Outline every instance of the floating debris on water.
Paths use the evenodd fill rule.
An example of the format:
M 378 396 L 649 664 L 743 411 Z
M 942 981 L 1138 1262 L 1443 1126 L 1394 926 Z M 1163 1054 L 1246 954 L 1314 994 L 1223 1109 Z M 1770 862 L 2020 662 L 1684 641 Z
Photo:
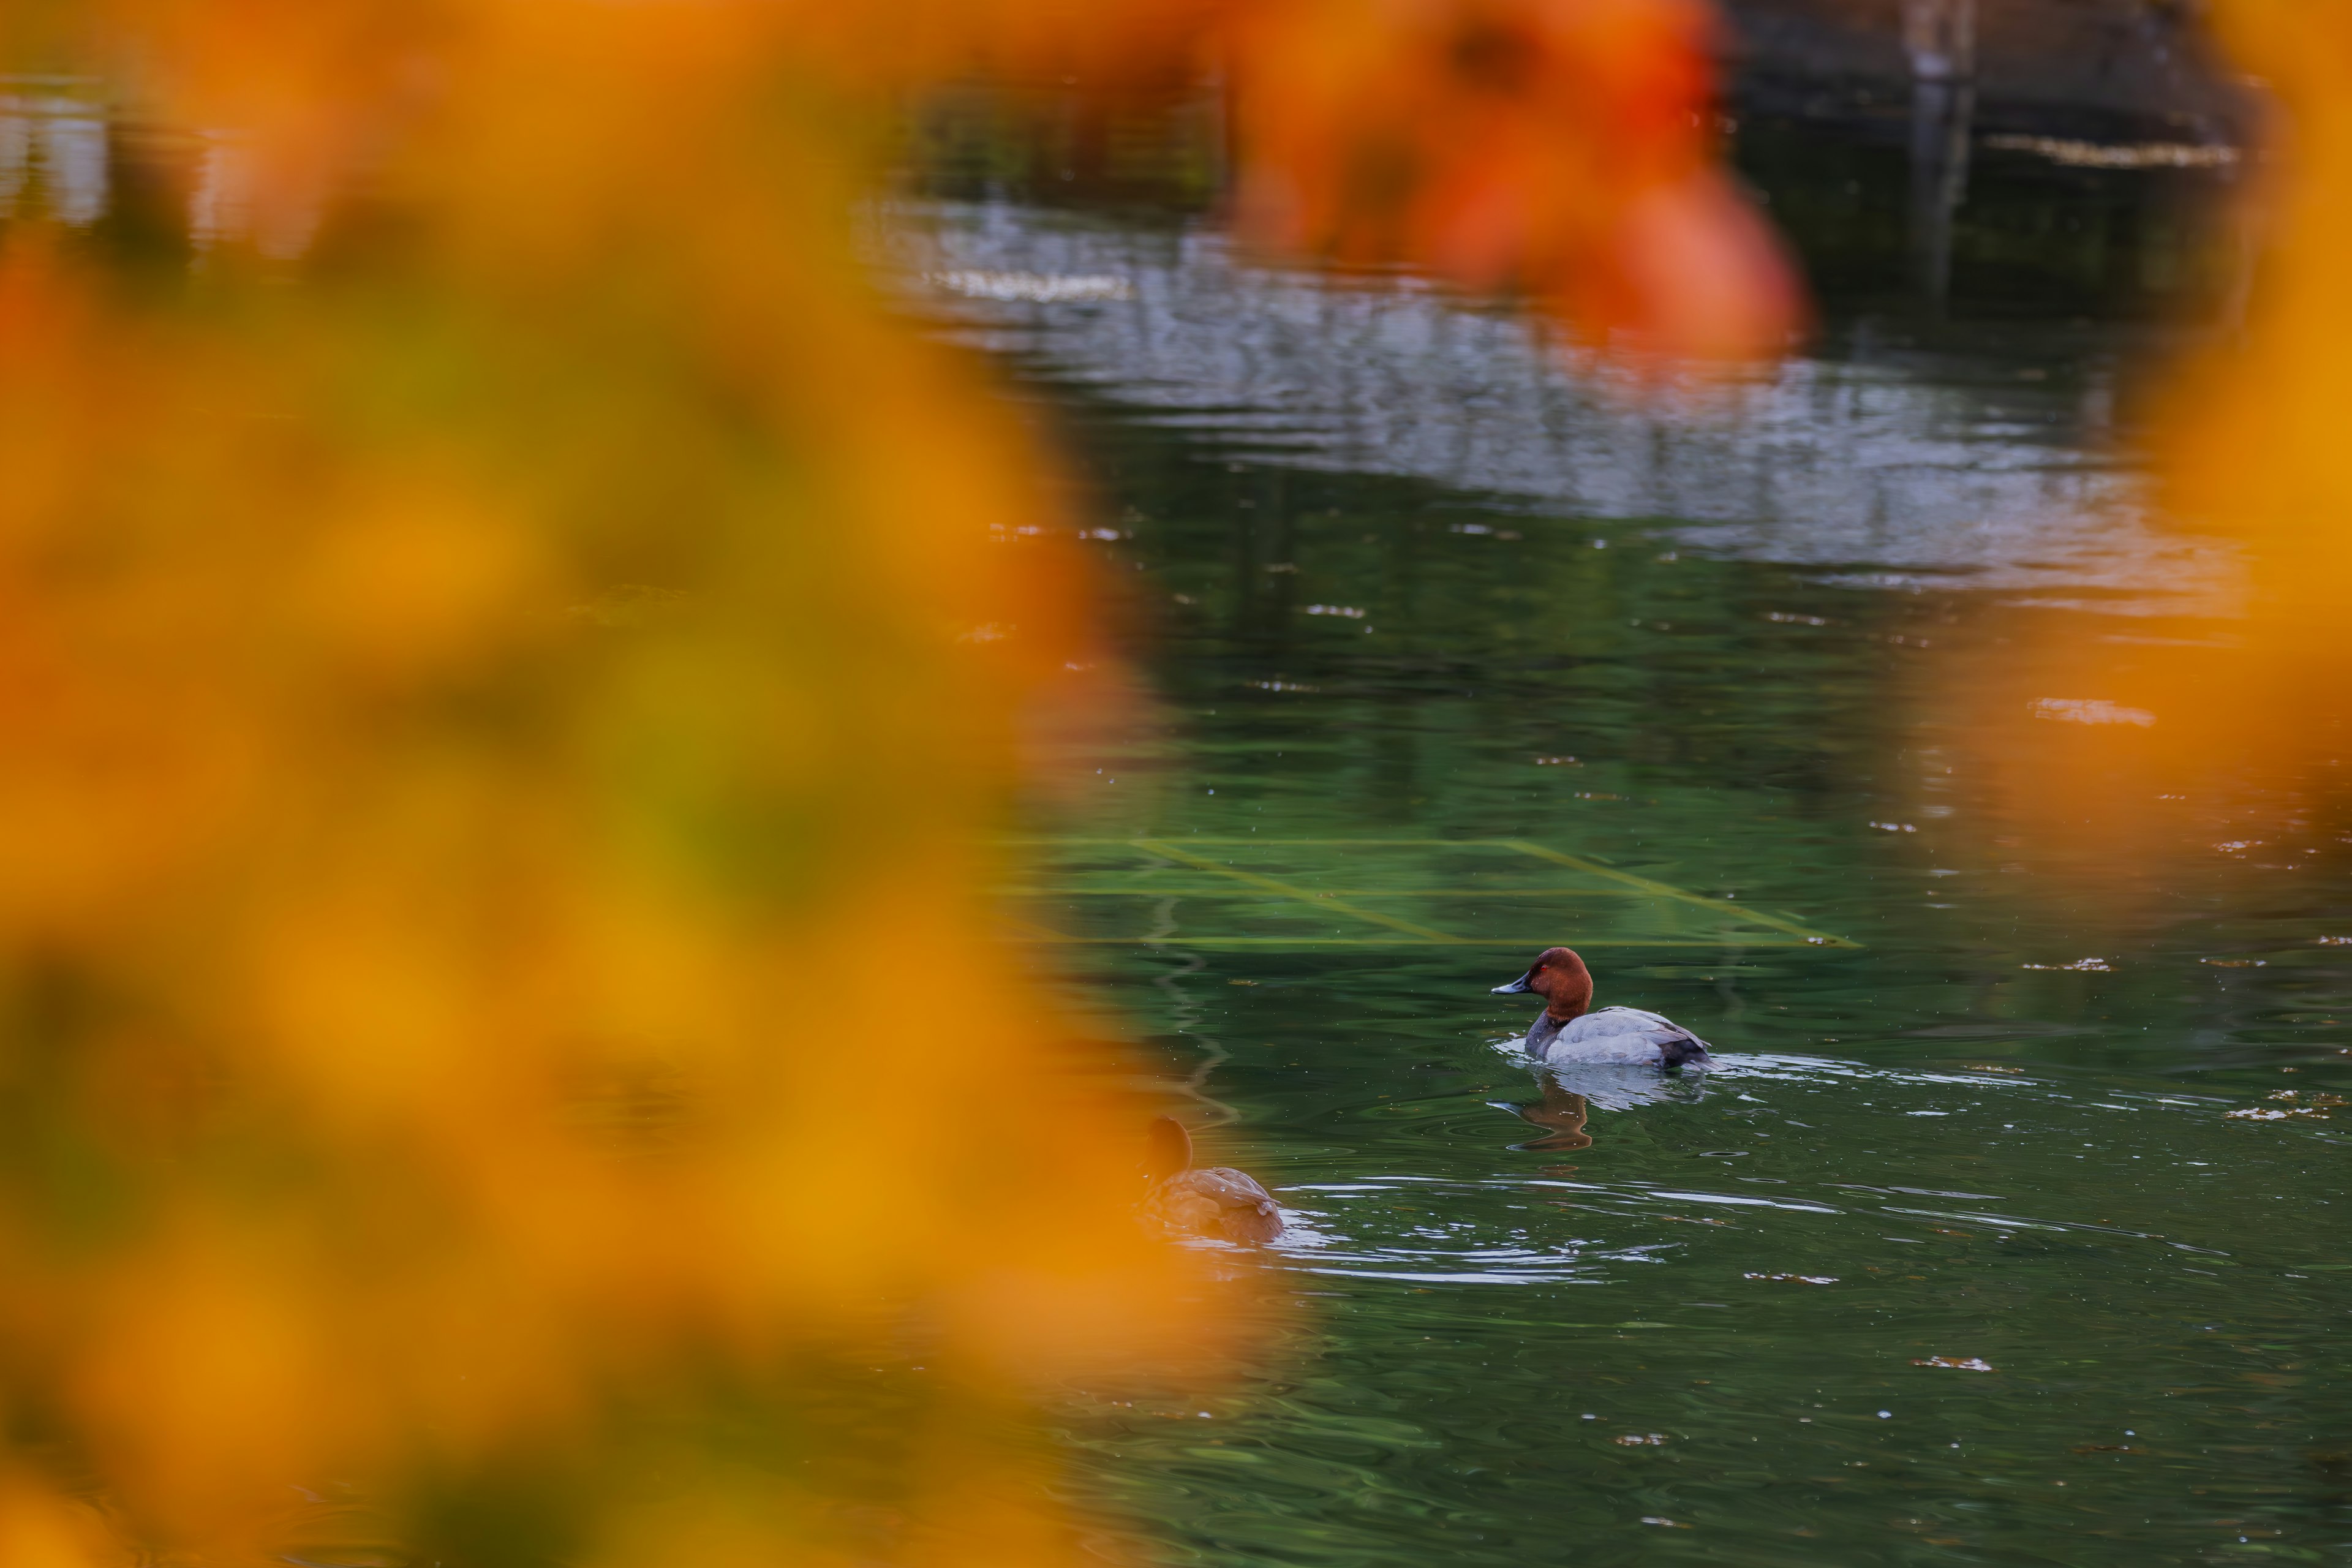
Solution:
M 1748 1272 L 1742 1275 L 1744 1279 L 1777 1282 L 1791 1282 L 1813 1285 L 1826 1285 L 1839 1282 L 1838 1277 L 1819 1277 L 1783 1273 L 1772 1274 Z
M 2243 156 L 2240 149 L 2230 144 L 2170 142 L 2105 143 L 2072 139 L 2023 134 L 2000 134 L 1985 137 L 1982 143 L 1988 149 L 2030 153 L 2064 166 L 2109 169 L 2216 168 L 2236 165 Z
M 1354 619 L 1363 619 L 1369 612 L 1364 608 L 1346 605 L 1314 604 L 1303 607 L 1303 613 L 1314 616 L 1330 616 Z
M 1925 1358 L 1913 1358 L 1909 1363 L 1915 1366 L 1940 1368 L 1986 1373 L 1991 1373 L 1998 1370 L 1980 1358 L 1969 1357 L 1932 1356 Z
M 2024 963 L 2020 967 L 2026 970 L 2056 972 L 2112 973 L 2112 968 L 2105 959 L 2097 957 L 2085 957 L 2070 963 L 2053 964 Z
M 1050 275 L 1028 272 L 972 269 L 924 274 L 924 280 L 936 288 L 970 298 L 1042 303 L 1129 300 L 1135 296 L 1129 282 L 1114 275 Z
M 2156 716 L 2147 710 L 2127 707 L 2102 700 L 2087 700 L 2042 698 L 2029 705 L 2034 717 L 2053 721 L 2090 724 L 2126 724 L 2148 728 L 2156 722 Z
M 1663 1435 L 1653 1433 L 1649 1434 L 1629 1434 L 1615 1437 L 1612 1441 L 1620 1446 L 1662 1446 L 1669 1440 Z
M 2264 1097 L 2270 1100 L 2290 1102 L 2283 1109 L 2251 1107 L 2224 1112 L 2225 1119 L 2257 1121 L 2275 1121 L 2296 1117 L 2328 1120 L 2328 1112 L 2348 1103 L 2343 1096 L 2326 1091 L 2303 1091 L 2282 1089 Z

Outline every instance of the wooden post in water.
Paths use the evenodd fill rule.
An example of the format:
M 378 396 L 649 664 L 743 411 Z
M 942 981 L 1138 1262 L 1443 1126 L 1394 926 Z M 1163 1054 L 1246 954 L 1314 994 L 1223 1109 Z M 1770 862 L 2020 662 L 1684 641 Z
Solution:
M 1915 81 L 1973 81 L 1976 63 L 1976 0 L 1903 0 L 1903 37 Z
M 1976 67 L 1976 0 L 1903 0 L 1903 32 L 1913 79 L 1913 112 L 1910 151 L 1910 236 L 1916 283 L 1930 314 L 1940 319 L 1948 304 L 1953 221 L 1966 190 Z

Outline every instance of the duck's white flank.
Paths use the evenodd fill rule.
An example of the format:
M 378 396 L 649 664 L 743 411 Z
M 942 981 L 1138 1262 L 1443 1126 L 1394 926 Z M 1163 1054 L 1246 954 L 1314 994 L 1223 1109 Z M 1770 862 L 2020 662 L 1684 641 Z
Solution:
M 1654 1012 L 1612 1005 L 1564 1021 L 1541 1014 L 1531 1026 L 1523 1043 L 1529 1056 L 1550 1064 L 1636 1065 L 1675 1066 L 1706 1064 L 1708 1046 L 1693 1033 Z

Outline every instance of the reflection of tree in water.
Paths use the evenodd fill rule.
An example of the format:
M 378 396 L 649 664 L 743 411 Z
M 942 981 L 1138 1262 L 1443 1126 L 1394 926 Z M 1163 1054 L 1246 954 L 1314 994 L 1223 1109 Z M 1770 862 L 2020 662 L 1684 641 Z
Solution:
M 108 198 L 107 131 L 96 102 L 56 91 L 28 93 L 0 91 L 0 218 L 15 218 L 36 210 L 62 224 L 79 226 L 94 223 L 105 213 Z M 60 79 L 61 85 L 85 89 L 89 84 L 74 79 Z M 3 79 L 15 85 L 24 79 Z

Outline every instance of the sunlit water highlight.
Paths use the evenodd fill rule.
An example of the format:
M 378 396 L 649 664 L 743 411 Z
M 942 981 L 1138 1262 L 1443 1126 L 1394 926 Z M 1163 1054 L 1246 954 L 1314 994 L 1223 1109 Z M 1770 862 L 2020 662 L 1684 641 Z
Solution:
M 1013 205 L 966 203 L 907 215 L 920 225 L 930 284 L 955 300 L 987 347 L 1046 355 L 1061 372 L 1150 408 L 1159 423 L 1246 434 L 1267 459 L 1302 468 L 1410 476 L 1596 517 L 1673 520 L 1661 535 L 1717 554 L 1819 565 L 1882 586 L 1972 585 L 2042 594 L 2097 590 L 2109 609 L 2226 611 L 2235 593 L 2236 562 L 2227 543 L 2153 529 L 2139 478 L 2100 449 L 2115 421 L 2112 375 L 2053 385 L 2037 366 L 1929 360 L 1893 350 L 1835 360 L 1795 358 L 1770 374 L 1684 400 L 1643 398 L 1622 374 L 1548 345 L 1514 314 L 1475 307 L 1406 278 L 1331 282 L 1294 268 L 1251 264 L 1214 226 L 1146 232 Z

